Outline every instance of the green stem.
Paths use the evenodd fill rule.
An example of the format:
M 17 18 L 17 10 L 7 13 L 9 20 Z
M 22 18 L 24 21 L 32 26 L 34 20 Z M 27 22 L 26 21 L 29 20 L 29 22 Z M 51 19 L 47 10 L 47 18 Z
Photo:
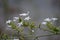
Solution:
M 24 38 L 23 34 L 20 34 L 20 31 L 18 31 L 18 36 L 19 40 L 24 40 Z
M 18 30 L 18 36 L 19 40 L 20 40 L 20 34 Z
M 48 35 L 43 35 L 35 37 L 35 39 L 33 40 L 35 40 L 41 37 L 51 36 L 56 35 L 60 35 L 60 34 L 50 34 Z

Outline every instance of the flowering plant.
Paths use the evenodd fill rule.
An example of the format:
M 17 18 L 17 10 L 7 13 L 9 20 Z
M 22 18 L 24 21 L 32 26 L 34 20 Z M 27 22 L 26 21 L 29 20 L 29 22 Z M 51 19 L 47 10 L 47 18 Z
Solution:
M 19 39 L 13 39 L 16 40 L 25 40 L 26 37 L 32 37 L 33 39 L 34 40 L 40 40 L 37 38 L 41 37 L 48 36 L 56 35 L 60 34 L 60 28 L 55 26 L 53 23 L 55 21 L 59 19 L 55 18 L 50 18 L 52 19 L 48 18 L 44 19 L 44 22 L 40 23 L 37 27 L 36 24 L 33 22 L 29 22 L 29 20 L 31 20 L 30 16 L 29 15 L 29 11 L 26 13 L 19 14 L 19 17 L 13 17 L 13 19 L 11 20 L 6 21 L 6 23 L 10 29 L 14 29 L 12 30 L 16 31 L 17 35 L 16 37 Z M 53 33 L 48 35 L 44 35 L 36 36 L 34 35 L 35 31 L 36 28 L 44 31 L 49 31 L 47 32 Z M 10 40 L 10 39 L 9 35 L 5 34 L 1 35 L 0 39 L 5 39 L 5 40 L 9 39 Z M 26 28 L 29 30 L 29 33 L 25 34 L 24 31 L 25 27 Z M 43 25 L 47 27 L 48 28 L 42 28 L 41 26 Z M 14 37 L 13 34 L 12 37 Z

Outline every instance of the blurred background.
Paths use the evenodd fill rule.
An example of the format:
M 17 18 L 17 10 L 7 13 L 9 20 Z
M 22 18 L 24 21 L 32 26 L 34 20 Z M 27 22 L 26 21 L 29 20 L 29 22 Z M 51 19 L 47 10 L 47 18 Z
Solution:
M 31 21 L 33 21 L 37 24 L 43 21 L 43 19 L 49 17 L 49 18 L 56 17 L 59 19 L 59 20 L 55 22 L 58 27 L 60 24 L 60 20 L 59 22 L 60 18 L 60 0 L 0 0 L 0 33 L 3 32 L 5 32 L 7 27 L 6 24 L 6 20 L 11 19 L 12 19 L 12 17 L 16 16 L 20 16 L 17 14 L 23 13 L 29 11 L 30 11 L 30 17 L 32 18 Z M 41 40 L 60 40 L 59 36 L 54 36 L 50 37 L 45 37 L 39 39 Z M 47 34 L 47 33 L 44 32 L 40 32 L 39 31 L 38 29 L 38 31 L 36 34 L 36 35 Z M 6 33 L 10 34 L 12 32 L 10 31 L 6 32 Z M 39 33 L 39 34 L 38 33 L 39 32 Z

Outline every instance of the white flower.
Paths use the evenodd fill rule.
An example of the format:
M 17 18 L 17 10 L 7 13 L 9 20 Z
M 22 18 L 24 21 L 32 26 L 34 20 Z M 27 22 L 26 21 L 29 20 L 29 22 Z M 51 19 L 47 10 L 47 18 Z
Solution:
M 45 20 L 44 18 L 44 21 L 48 21 L 48 22 L 52 20 L 50 18 L 46 18 Z
M 11 20 L 9 20 L 5 22 L 7 23 L 7 24 L 11 22 Z
M 24 14 L 18 14 L 21 16 L 27 16 L 29 14 L 26 13 L 22 13 Z
M 31 18 L 29 16 L 24 19 L 25 20 L 30 20 Z
M 16 40 L 20 40 L 18 39 L 13 39 Z
M 19 17 L 14 17 L 14 19 L 19 19 Z
M 46 25 L 47 23 L 48 22 L 43 22 L 40 24 L 42 24 Z
M 13 17 L 13 21 L 17 21 L 19 18 L 20 17 Z
M 31 31 L 34 32 L 34 30 Z
M 24 24 L 22 23 L 24 22 L 21 22 L 17 24 L 18 26 L 19 27 Z
M 54 21 L 59 19 L 56 18 L 51 18 L 51 20 L 53 20 Z
M 25 16 L 29 15 L 29 11 L 26 13 L 18 14 L 21 16 Z

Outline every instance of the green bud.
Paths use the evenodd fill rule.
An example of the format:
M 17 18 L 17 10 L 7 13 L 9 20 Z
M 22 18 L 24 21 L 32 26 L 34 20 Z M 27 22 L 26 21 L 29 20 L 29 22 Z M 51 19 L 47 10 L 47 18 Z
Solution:
M 12 28 L 12 29 L 16 29 L 16 24 L 15 26 L 14 22 L 11 22 L 10 24 Z
M 23 25 L 25 27 L 29 26 L 29 22 L 25 22 L 24 20 Z
M 32 29 L 36 27 L 34 23 L 32 22 L 30 25 L 31 30 Z
M 47 26 L 48 29 L 53 29 L 54 27 L 51 22 L 47 22 L 46 26 Z
M 23 32 L 24 28 L 22 27 L 15 29 L 20 32 Z

